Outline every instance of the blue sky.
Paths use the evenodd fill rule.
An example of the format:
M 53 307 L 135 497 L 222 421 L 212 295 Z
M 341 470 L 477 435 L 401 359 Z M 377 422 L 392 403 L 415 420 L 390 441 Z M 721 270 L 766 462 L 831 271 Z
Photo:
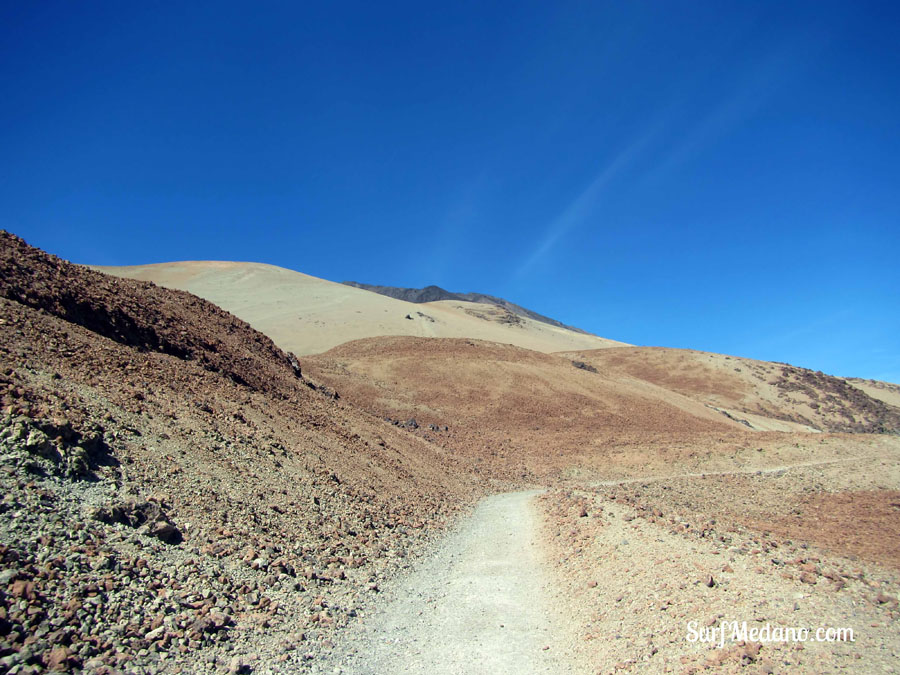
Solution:
M 129 264 L 184 259 L 230 259 L 264 261 L 332 279 L 492 293 L 607 337 L 639 344 L 692 348 L 781 361 L 834 373 L 900 381 L 900 92 L 899 5 L 885 2 L 675 2 L 237 3 L 1 3 L 0 28 L 0 226 L 76 263 Z

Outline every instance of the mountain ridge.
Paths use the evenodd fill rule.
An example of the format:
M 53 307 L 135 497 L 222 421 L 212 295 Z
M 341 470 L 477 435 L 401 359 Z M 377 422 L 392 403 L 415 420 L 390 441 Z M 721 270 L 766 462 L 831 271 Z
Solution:
M 409 288 L 375 285 L 352 281 L 343 281 L 344 285 L 369 291 L 397 299 L 417 304 L 447 300 L 452 300 L 499 306 L 517 315 L 529 318 L 544 323 L 591 336 L 589 332 L 538 313 L 499 297 L 476 292 L 460 293 L 449 291 L 436 285 L 429 285 L 422 288 Z

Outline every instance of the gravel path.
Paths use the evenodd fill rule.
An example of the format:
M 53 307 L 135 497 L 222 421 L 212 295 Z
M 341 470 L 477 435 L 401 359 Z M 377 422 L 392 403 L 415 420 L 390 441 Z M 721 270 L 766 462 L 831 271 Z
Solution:
M 474 511 L 450 533 L 437 551 L 394 588 L 387 591 L 378 610 L 350 628 L 348 638 L 337 648 L 325 672 L 356 673 L 510 673 L 571 673 L 558 642 L 563 632 L 554 629 L 544 599 L 548 581 L 540 565 L 532 501 L 536 492 L 515 492 L 483 498 Z

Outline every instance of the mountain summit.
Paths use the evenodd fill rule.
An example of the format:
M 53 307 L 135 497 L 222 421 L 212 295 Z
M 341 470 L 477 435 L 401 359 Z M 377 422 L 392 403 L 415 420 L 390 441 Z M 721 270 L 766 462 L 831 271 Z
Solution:
M 393 298 L 414 303 L 423 303 L 447 300 L 452 300 L 493 305 L 503 308 L 516 315 L 529 318 L 550 325 L 589 335 L 587 331 L 571 326 L 518 305 L 502 298 L 480 293 L 459 293 L 448 291 L 436 285 L 429 285 L 422 288 L 408 288 L 374 285 L 351 281 L 344 281 L 345 285 L 369 291 Z

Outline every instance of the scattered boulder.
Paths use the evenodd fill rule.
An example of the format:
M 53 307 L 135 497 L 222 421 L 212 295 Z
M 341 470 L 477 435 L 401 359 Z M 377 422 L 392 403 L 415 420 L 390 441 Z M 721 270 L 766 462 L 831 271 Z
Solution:
M 154 501 L 129 501 L 124 503 L 100 508 L 94 511 L 92 517 L 96 520 L 109 524 L 122 524 L 135 529 L 168 544 L 177 545 L 183 541 L 182 534 L 166 515 L 160 505 Z
M 302 379 L 302 373 L 300 364 L 296 356 L 292 352 L 288 353 L 289 363 L 294 373 L 297 377 Z
M 51 650 L 47 658 L 46 665 L 47 669 L 51 671 L 65 671 L 69 670 L 69 666 L 73 655 L 67 646 L 59 646 Z
M 68 420 L 33 419 L 25 415 L 13 416 L 8 415 L 0 423 L 0 453 L 18 456 L 23 460 L 33 458 L 41 467 L 38 471 L 47 471 L 73 479 L 96 479 L 93 469 L 117 464 L 104 440 L 102 427 L 95 425 L 79 430 Z
M 572 361 L 572 365 L 576 368 L 590 372 L 597 373 L 597 369 L 593 366 L 584 362 L 580 361 Z
M 234 656 L 229 663 L 228 671 L 229 675 L 237 675 L 243 673 L 247 673 L 251 672 L 248 664 L 245 664 L 243 659 L 239 656 Z
M 314 383 L 308 380 L 305 380 L 306 386 L 314 391 L 318 392 L 326 397 L 336 401 L 336 400 L 341 399 L 339 393 L 335 390 L 324 385 Z
M 875 599 L 878 604 L 898 604 L 898 599 L 888 595 L 882 592 L 879 592 Z

